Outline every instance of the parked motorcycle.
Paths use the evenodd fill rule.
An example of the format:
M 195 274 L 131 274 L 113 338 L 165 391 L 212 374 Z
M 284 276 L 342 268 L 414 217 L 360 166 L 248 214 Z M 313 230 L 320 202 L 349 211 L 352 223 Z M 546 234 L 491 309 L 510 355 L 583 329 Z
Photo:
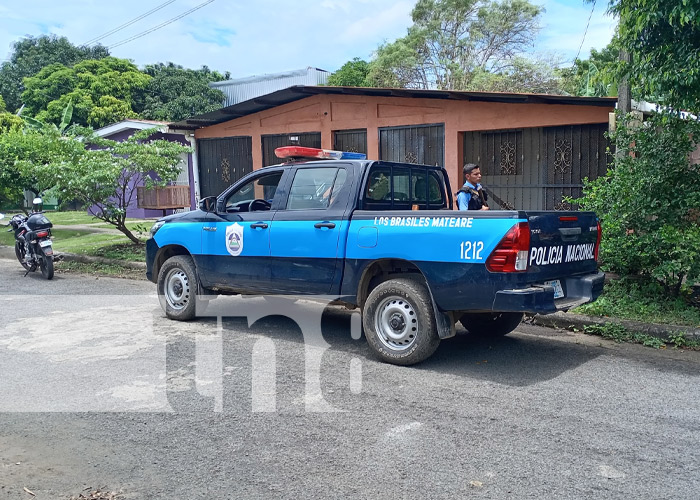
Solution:
M 28 273 L 41 269 L 42 276 L 48 280 L 52 279 L 54 275 L 54 255 L 51 237 L 52 224 L 43 213 L 43 203 L 41 198 L 35 198 L 33 202 L 32 213 L 27 216 L 23 214 L 16 214 L 10 219 L 8 232 L 14 231 L 15 243 L 15 253 L 18 260 Z

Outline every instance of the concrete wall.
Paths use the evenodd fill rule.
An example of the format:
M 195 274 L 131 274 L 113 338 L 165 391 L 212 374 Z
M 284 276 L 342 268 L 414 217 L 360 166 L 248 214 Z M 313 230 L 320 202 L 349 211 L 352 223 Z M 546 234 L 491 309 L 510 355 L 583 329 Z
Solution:
M 367 129 L 368 159 L 379 159 L 379 127 L 445 123 L 445 164 L 452 186 L 461 185 L 462 147 L 462 133 L 466 131 L 556 126 L 563 125 L 606 123 L 613 106 L 568 105 L 564 104 L 523 104 L 387 97 L 315 95 L 298 101 L 208 127 L 195 130 L 196 139 L 238 136 L 252 136 L 253 169 L 262 167 L 261 136 L 265 134 L 281 134 L 299 132 L 322 132 L 322 148 L 332 149 L 334 130 Z

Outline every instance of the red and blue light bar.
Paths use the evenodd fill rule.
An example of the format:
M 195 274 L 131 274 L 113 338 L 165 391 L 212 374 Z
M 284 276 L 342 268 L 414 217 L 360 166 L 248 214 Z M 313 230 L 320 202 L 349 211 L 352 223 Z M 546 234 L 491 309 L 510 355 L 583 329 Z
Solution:
M 295 158 L 322 159 L 357 159 L 361 160 L 366 159 L 366 154 L 353 152 L 348 152 L 298 146 L 283 146 L 275 149 L 275 155 L 280 158 L 284 158 L 288 159 Z

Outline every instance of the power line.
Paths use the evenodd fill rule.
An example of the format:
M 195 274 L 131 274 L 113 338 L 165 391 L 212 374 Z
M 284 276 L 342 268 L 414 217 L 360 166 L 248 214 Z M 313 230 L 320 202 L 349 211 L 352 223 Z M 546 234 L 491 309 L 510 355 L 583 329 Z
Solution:
M 129 26 L 153 13 L 176 1 L 174 0 L 169 0 L 147 12 L 109 31 L 82 44 L 83 45 L 88 45 L 92 44 L 113 34 Z
M 593 4 L 592 7 L 586 26 L 581 43 L 578 50 L 577 54 L 574 60 L 574 62 L 578 59 L 586 36 L 595 7 L 596 3 L 596 0 L 593 0 Z
M 122 45 L 146 35 L 155 31 L 180 19 L 201 8 L 213 2 L 215 0 L 208 0 L 204 2 L 189 10 L 150 29 L 118 42 L 107 47 L 109 50 Z

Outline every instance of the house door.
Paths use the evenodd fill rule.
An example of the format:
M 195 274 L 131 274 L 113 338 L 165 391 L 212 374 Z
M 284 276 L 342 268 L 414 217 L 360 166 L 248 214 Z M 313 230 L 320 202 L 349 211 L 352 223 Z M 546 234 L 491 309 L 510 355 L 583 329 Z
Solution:
M 429 125 L 379 128 L 379 154 L 381 160 L 389 161 L 444 166 L 444 125 L 440 124 Z
M 355 130 L 339 130 L 334 132 L 334 143 L 333 150 L 362 153 L 367 154 L 367 133 L 366 129 L 357 129 Z
M 229 137 L 197 140 L 198 160 L 199 160 L 200 194 L 202 198 L 209 196 L 217 196 L 235 182 L 248 173 L 252 172 L 253 167 L 252 158 L 252 138 L 248 136 L 242 137 Z
M 321 136 L 320 132 L 311 132 L 307 133 L 298 133 L 267 135 L 263 135 L 262 138 L 263 167 L 280 163 L 285 161 L 275 155 L 274 150 L 279 147 L 294 145 L 316 148 L 321 148 Z
M 542 129 L 544 144 L 541 161 L 545 186 L 544 191 L 544 209 L 549 210 L 569 210 L 576 207 L 565 201 L 564 197 L 572 197 L 576 198 L 582 196 L 583 178 L 592 180 L 605 175 L 607 168 L 607 158 L 606 149 L 609 143 L 604 134 L 609 129 L 607 124 L 570 126 L 562 127 L 551 127 Z
M 468 132 L 464 134 L 464 163 L 478 163 L 483 173 L 482 184 L 495 195 L 491 197 L 490 205 L 492 209 L 548 210 L 567 210 L 574 208 L 563 199 L 568 196 L 579 197 L 582 191 L 582 180 L 585 176 L 592 180 L 605 174 L 607 166 L 606 149 L 609 144 L 604 134 L 607 130 L 607 124 L 584 125 L 506 130 Z

